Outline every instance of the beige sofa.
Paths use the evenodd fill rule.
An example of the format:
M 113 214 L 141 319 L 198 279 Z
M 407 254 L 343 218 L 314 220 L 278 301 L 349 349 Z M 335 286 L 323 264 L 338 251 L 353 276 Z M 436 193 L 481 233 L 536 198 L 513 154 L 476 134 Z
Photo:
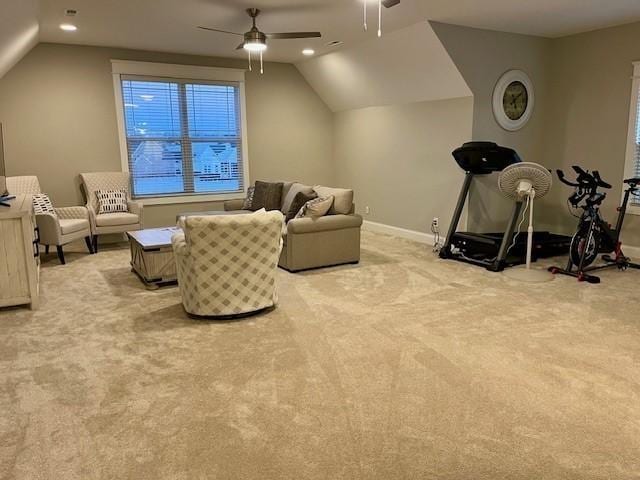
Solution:
M 363 222 L 362 217 L 354 213 L 355 209 L 352 204 L 350 210 L 347 214 L 331 214 L 316 219 L 308 218 L 301 218 L 290 220 L 283 232 L 283 247 L 279 262 L 280 267 L 292 272 L 304 270 L 360 262 L 360 239 L 361 227 Z M 244 200 L 231 200 L 224 203 L 225 211 L 242 211 Z M 286 197 L 294 182 L 285 182 L 282 196 L 281 209 L 284 210 Z

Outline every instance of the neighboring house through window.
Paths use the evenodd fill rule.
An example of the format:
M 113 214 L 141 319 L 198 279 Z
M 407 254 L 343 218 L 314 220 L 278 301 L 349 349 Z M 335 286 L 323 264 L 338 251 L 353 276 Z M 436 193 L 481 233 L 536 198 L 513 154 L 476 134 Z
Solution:
M 130 172 L 133 197 L 155 203 L 166 203 L 196 201 L 239 197 L 244 193 L 248 175 L 244 113 L 244 72 L 239 70 L 160 64 L 141 62 L 112 61 L 117 105 L 123 168 Z

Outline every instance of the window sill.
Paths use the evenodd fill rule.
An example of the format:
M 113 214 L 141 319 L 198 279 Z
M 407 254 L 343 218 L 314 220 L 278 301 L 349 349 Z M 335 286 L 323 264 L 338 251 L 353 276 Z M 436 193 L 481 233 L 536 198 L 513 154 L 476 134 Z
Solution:
M 231 193 L 229 194 L 194 195 L 182 196 L 148 197 L 140 198 L 134 198 L 133 200 L 146 206 L 161 205 L 186 204 L 201 203 L 219 203 L 230 200 L 244 199 L 246 194 L 240 193 Z

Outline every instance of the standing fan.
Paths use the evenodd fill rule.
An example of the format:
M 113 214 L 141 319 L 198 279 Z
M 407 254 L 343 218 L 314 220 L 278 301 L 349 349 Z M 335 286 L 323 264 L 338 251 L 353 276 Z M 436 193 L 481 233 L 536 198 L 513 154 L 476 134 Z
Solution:
M 523 162 L 508 166 L 501 173 L 498 181 L 500 190 L 504 195 L 517 201 L 522 201 L 526 199 L 526 206 L 529 210 L 529 220 L 526 259 L 526 266 L 506 270 L 504 274 L 511 278 L 527 282 L 539 283 L 553 280 L 554 275 L 545 270 L 531 268 L 533 239 L 534 199 L 544 197 L 549 191 L 552 185 L 552 175 L 548 170 L 539 164 L 528 162 Z

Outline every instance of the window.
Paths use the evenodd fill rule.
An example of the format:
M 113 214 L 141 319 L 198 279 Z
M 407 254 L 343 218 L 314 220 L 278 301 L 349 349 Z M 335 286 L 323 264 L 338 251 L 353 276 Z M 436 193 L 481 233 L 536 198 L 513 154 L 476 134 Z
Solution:
M 188 78 L 148 75 L 114 73 L 120 125 L 123 167 L 130 172 L 132 197 L 139 199 L 163 200 L 157 203 L 201 201 L 205 195 L 218 199 L 243 196 L 247 175 L 243 120 L 243 85 L 242 81 L 216 80 L 195 80 Z M 210 69 L 208 77 L 215 76 L 222 69 Z M 192 67 L 201 71 L 207 69 L 203 67 Z M 149 64 L 157 67 L 163 64 Z M 118 62 L 128 64 L 137 62 Z
M 635 62 L 631 100 L 629 127 L 625 171 L 625 178 L 635 178 L 640 177 L 640 62 Z M 628 212 L 640 215 L 640 195 L 631 197 Z

